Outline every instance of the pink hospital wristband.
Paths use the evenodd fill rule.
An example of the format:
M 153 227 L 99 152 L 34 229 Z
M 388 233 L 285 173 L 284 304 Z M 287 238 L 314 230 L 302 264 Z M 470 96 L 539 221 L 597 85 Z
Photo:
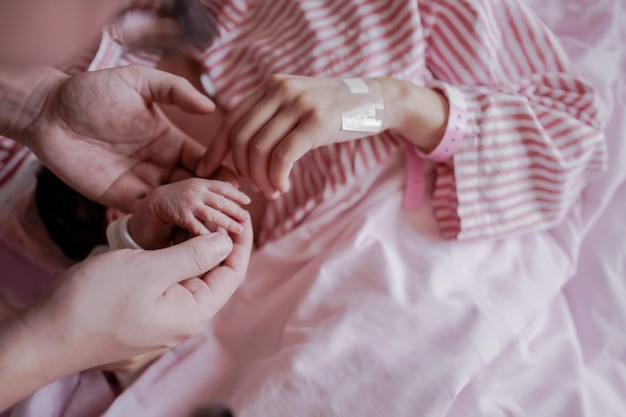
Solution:
M 450 158 L 459 148 L 462 140 L 464 136 L 467 125 L 467 111 L 464 98 L 458 90 L 453 88 L 448 87 L 447 89 L 442 91 L 448 99 L 449 105 L 448 125 L 440 143 L 434 150 L 427 154 L 421 154 L 424 158 L 432 160 L 436 162 L 443 162 Z
M 407 169 L 407 178 L 403 204 L 405 209 L 413 209 L 419 206 L 424 198 L 425 190 L 425 185 L 424 158 L 432 160 L 436 162 L 443 162 L 449 159 L 459 148 L 467 127 L 467 110 L 465 101 L 460 91 L 453 87 L 441 84 L 434 87 L 441 90 L 447 97 L 449 105 L 448 123 L 442 139 L 439 144 L 434 150 L 427 154 L 420 152 L 410 142 L 406 141 Z

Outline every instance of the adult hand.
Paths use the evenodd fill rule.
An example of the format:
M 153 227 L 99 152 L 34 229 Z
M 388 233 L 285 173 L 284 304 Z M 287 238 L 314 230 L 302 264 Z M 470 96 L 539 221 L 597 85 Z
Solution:
M 47 77 L 37 89 L 46 93 L 40 109 L 16 138 L 29 146 L 42 161 L 64 181 L 88 197 L 107 205 L 131 211 L 138 200 L 154 187 L 167 182 L 174 175 L 181 176 L 181 171 L 193 172 L 203 152 L 203 148 L 178 129 L 164 116 L 155 103 L 171 104 L 191 113 L 208 113 L 214 109 L 214 104 L 184 79 L 167 73 L 139 66 L 130 66 L 86 73 L 71 77 L 59 74 Z
M 35 305 L 0 323 L 0 377 L 0 410 L 51 381 L 72 373 L 121 360 L 161 348 L 173 346 L 199 333 L 236 290 L 245 276 L 252 245 L 252 228 L 248 220 L 244 233 L 230 237 L 222 233 L 196 237 L 178 245 L 155 251 L 127 250 L 115 251 L 92 257 L 64 273 L 55 289 Z
M 73 354 L 69 358 L 74 364 L 81 363 L 86 368 L 131 357 L 160 348 L 174 346 L 200 332 L 229 298 L 244 278 L 251 250 L 252 235 L 250 223 L 246 222 L 245 232 L 231 238 L 222 233 L 200 236 L 169 248 L 152 251 L 114 251 L 90 258 L 65 273 L 60 284 L 40 305 L 24 316 L 25 323 L 37 333 L 54 340 L 59 333 L 64 335 L 66 349 Z
M 342 112 L 360 108 L 363 104 L 363 94 L 353 94 L 341 78 L 319 78 L 285 75 L 272 75 L 258 90 L 235 107 L 227 116 L 208 148 L 196 172 L 200 176 L 207 176 L 217 168 L 227 153 L 231 150 L 235 168 L 241 176 L 248 179 L 260 190 L 272 197 L 288 190 L 290 186 L 288 179 L 293 164 L 311 149 L 339 142 L 358 139 L 373 134 L 368 132 L 342 131 Z M 420 86 L 394 78 L 374 78 L 380 89 L 380 98 L 385 110 L 376 116 L 382 118 L 381 130 L 393 129 L 425 153 L 432 151 L 440 142 L 446 129 L 449 107 L 445 95 L 435 89 Z M 367 101 L 373 100 L 379 92 L 370 92 Z
M 248 179 L 262 191 L 271 195 L 289 188 L 288 176 L 294 163 L 310 150 L 337 142 L 358 139 L 372 133 L 342 131 L 342 107 L 352 104 L 359 105 L 358 97 L 353 96 L 340 78 L 317 78 L 287 75 L 273 75 L 254 93 L 233 109 L 227 116 L 214 139 L 210 144 L 196 174 L 206 177 L 217 168 L 227 153 L 231 150 L 235 168 L 242 177 Z

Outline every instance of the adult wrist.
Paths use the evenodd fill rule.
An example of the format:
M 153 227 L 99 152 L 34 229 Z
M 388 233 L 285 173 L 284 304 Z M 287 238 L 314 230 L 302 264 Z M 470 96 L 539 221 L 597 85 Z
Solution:
M 90 367 L 89 363 L 81 363 L 82 352 L 76 352 L 76 334 L 75 329 L 71 328 L 71 319 L 58 314 L 63 309 L 53 308 L 60 300 L 46 298 L 13 316 L 18 323 L 19 330 L 24 333 L 24 342 L 23 351 L 28 359 L 24 364 L 37 364 L 35 370 L 39 372 L 38 376 L 49 382 Z
M 36 145 L 38 138 L 33 133 L 37 130 L 41 117 L 45 112 L 45 105 L 51 91 L 61 82 L 69 78 L 69 76 L 51 67 L 38 66 L 34 67 L 12 66 L 2 65 L 0 69 L 0 134 L 13 139 L 31 148 Z
M 423 153 L 429 153 L 438 146 L 445 133 L 448 121 L 449 104 L 445 95 L 438 90 L 420 86 L 393 78 L 380 78 L 376 80 L 381 84 L 385 103 L 385 113 L 386 117 L 384 128 L 396 131 L 419 149 Z
M 63 337 L 62 333 L 56 335 L 57 340 L 51 340 L 29 326 L 23 314 L 19 313 L 0 322 L 0 373 L 0 411 L 10 406 L 40 388 L 55 380 L 77 371 L 72 369 L 64 369 L 63 365 L 68 365 L 72 361 L 65 358 L 68 354 L 59 341 Z

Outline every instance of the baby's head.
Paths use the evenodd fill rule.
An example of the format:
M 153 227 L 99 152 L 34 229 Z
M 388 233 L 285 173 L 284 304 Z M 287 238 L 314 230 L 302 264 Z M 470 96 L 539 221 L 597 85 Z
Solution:
M 106 235 L 106 227 L 114 215 L 111 210 L 96 202 L 85 197 L 66 184 L 48 169 L 44 167 L 38 172 L 35 196 L 35 202 L 38 213 L 52 241 L 62 250 L 65 255 L 74 260 L 84 260 L 95 246 L 107 244 Z

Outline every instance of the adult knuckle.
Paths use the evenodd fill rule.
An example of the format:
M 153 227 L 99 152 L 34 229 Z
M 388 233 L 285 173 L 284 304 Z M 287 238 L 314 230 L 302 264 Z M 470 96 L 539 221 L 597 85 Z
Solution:
M 285 95 L 289 93 L 292 88 L 292 84 L 290 79 L 288 76 L 281 74 L 275 74 L 270 77 L 269 81 L 270 91 L 271 91 L 280 95 Z
M 305 119 L 308 123 L 317 124 L 321 123 L 321 122 L 323 118 L 322 111 L 317 107 L 310 107 L 306 112 L 304 117 Z
M 277 147 L 273 153 L 272 156 L 273 162 L 277 163 L 281 165 L 284 165 L 290 162 L 290 147 L 287 145 L 282 145 Z
M 253 155 L 257 156 L 266 154 L 268 151 L 267 146 L 263 144 L 263 142 L 255 139 L 250 142 L 249 147 L 249 152 Z
M 306 94 L 300 94 L 295 98 L 293 103 L 296 108 L 301 109 L 307 109 L 305 113 L 307 117 L 310 113 L 311 104 Z

